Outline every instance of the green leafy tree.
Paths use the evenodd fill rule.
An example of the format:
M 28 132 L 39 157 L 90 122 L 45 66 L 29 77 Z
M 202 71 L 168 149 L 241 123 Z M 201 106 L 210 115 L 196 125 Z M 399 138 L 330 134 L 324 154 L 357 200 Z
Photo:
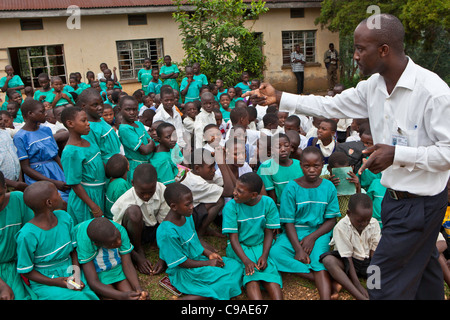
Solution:
M 375 11 L 367 12 L 369 6 L 374 5 L 378 6 L 381 13 L 389 13 L 398 17 L 402 22 L 405 28 L 405 51 L 412 59 L 424 67 L 433 71 L 449 83 L 450 65 L 447 58 L 449 47 L 449 32 L 450 22 L 449 18 L 450 0 L 383 0 L 375 2 L 368 0 L 324 0 L 322 2 L 321 15 L 315 20 L 316 24 L 320 24 L 322 28 L 326 28 L 333 32 L 339 32 L 340 38 L 341 70 L 341 79 L 350 84 L 355 82 L 358 78 L 358 71 L 353 60 L 353 33 L 358 24 L 364 19 L 372 15 Z
M 200 63 L 202 71 L 209 79 L 222 79 L 227 87 L 238 83 L 243 70 L 249 72 L 251 76 L 261 78 L 266 59 L 261 50 L 263 43 L 260 37 L 256 36 L 252 31 L 253 24 L 248 28 L 244 25 L 246 21 L 252 21 L 268 10 L 262 0 L 252 1 L 249 6 L 241 0 L 174 0 L 178 10 L 172 15 L 179 26 L 185 57 L 181 64 L 185 66 L 196 62 Z M 194 7 L 193 11 L 187 11 L 186 8 Z

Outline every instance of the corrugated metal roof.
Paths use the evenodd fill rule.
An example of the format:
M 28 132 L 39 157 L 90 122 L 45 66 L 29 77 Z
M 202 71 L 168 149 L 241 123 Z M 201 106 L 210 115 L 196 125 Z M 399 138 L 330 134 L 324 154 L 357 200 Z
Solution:
M 171 0 L 0 0 L 0 11 L 12 11 L 35 10 L 56 10 L 67 9 L 70 5 L 75 5 L 82 9 L 106 8 L 135 7 L 164 6 L 169 6 L 175 3 Z M 288 1 L 284 0 L 266 0 L 266 3 L 312 2 L 320 2 L 323 0 L 292 0 Z M 251 2 L 251 0 L 244 0 L 244 2 Z

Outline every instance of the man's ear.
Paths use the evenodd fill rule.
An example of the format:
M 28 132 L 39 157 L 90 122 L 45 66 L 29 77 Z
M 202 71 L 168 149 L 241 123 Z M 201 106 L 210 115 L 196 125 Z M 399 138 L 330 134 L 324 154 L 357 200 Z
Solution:
M 381 57 L 385 57 L 389 55 L 390 51 L 390 47 L 386 44 L 382 44 L 384 45 L 381 45 L 378 49 L 379 52 Z

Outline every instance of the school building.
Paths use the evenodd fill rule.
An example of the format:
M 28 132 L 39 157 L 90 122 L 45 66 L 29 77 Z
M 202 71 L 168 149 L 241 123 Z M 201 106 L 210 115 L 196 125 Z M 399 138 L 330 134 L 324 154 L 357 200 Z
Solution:
M 177 24 L 171 16 L 177 9 L 170 0 L 3 0 L 0 3 L 0 77 L 5 76 L 4 69 L 6 65 L 13 65 L 16 74 L 20 75 L 26 86 L 39 87 L 37 77 L 39 73 L 45 72 L 52 76 L 59 74 L 65 81 L 71 72 L 81 72 L 84 82 L 86 73 L 89 69 L 96 74 L 100 72 L 99 64 L 106 61 L 110 69 L 117 67 L 116 73 L 125 91 L 132 92 L 141 86 L 137 81 L 137 74 L 146 56 L 151 57 L 153 64 L 166 54 L 171 55 L 173 62 L 181 62 L 184 56 Z M 339 51 L 339 36 L 313 23 L 320 13 L 321 0 L 293 0 L 287 1 L 267 0 L 266 5 L 270 10 L 257 19 L 246 22 L 253 32 L 264 40 L 265 44 L 262 49 L 267 58 L 264 80 L 271 83 L 280 90 L 295 92 L 296 82 L 289 63 L 291 53 L 295 44 L 300 44 L 307 61 L 305 68 L 305 92 L 314 92 L 326 90 L 327 84 L 323 55 L 331 41 Z

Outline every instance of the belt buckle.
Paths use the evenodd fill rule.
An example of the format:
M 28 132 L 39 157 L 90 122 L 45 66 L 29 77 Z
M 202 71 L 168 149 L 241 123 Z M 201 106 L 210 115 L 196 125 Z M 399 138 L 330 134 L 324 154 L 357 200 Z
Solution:
M 389 194 L 392 199 L 397 200 L 399 199 L 397 195 L 395 190 L 389 189 L 388 190 Z

